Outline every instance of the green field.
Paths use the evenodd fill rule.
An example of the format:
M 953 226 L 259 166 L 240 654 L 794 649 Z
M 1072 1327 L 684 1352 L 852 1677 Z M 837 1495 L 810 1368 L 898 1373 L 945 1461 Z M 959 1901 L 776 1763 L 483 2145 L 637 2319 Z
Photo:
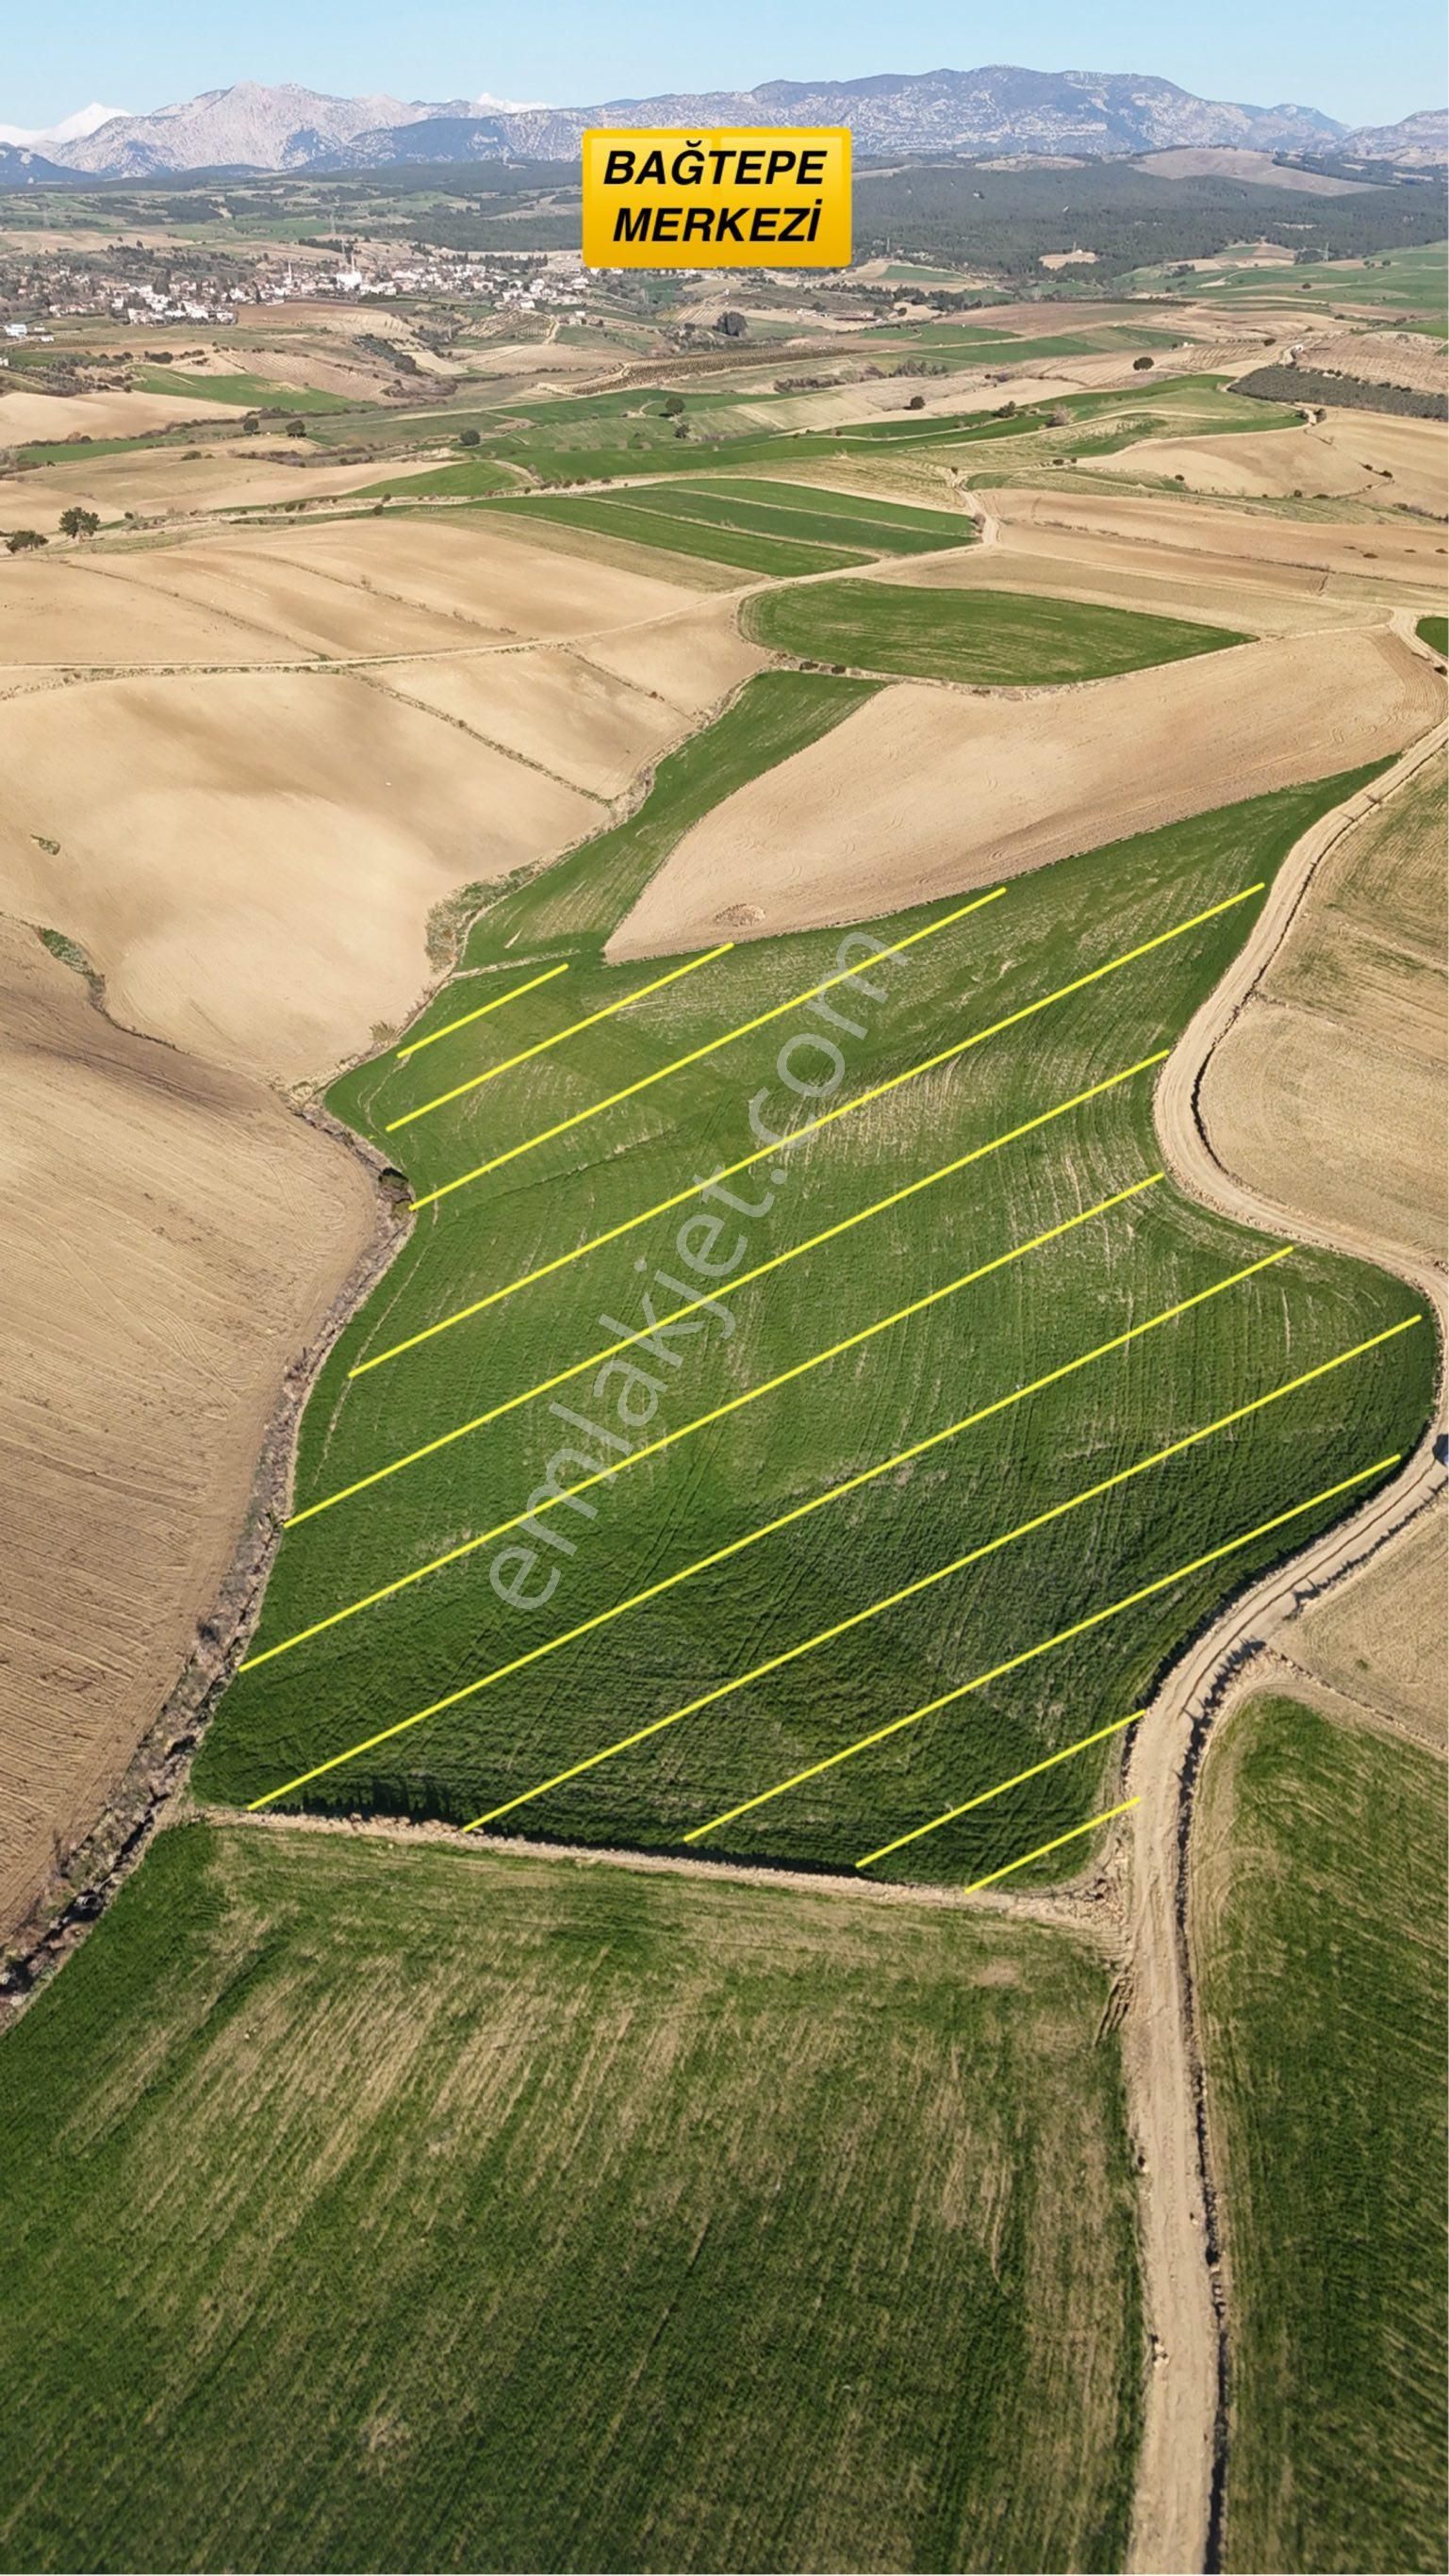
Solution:
M 495 506 L 525 518 L 534 516 L 780 577 L 848 567 L 879 555 L 925 553 L 973 543 L 976 531 L 970 516 L 811 486 L 744 479 L 637 485 L 624 491 L 576 498 L 516 497 Z
M 1232 2400 L 1223 2567 L 1425 2571 L 1442 2565 L 1446 2500 L 1445 2019 L 1445 1800 L 1443 1763 L 1432 1752 L 1333 1723 L 1293 1700 L 1261 1698 L 1237 1714 L 1208 1757 L 1195 1843 L 1207 1881 L 1198 1908 L 1204 2043 L 1232 2286 Z
M 6 2041 L 0 2192 L 6 2250 L 0 2564 L 13 2569 L 1115 2569 L 1123 2564 L 1141 2369 L 1130 2176 L 1103 1968 L 1061 1935 L 946 1910 L 338 1838 L 194 1826 L 163 1835 L 108 1917 Z
M 667 519 L 819 544 L 865 547 L 873 552 L 892 555 L 930 552 L 975 542 L 977 531 L 969 514 L 903 505 L 884 499 L 807 485 L 739 479 L 711 483 L 640 486 L 623 496 L 631 510 L 647 509 Z
M 905 589 L 874 582 L 844 581 L 775 590 L 746 600 L 739 611 L 742 631 L 776 651 L 877 672 L 982 685 L 1058 684 L 1092 679 L 1211 652 L 1249 640 L 1227 629 L 1085 603 L 987 590 Z
M 647 505 L 648 496 L 631 491 L 618 497 L 597 493 L 582 497 L 527 496 L 484 504 L 492 511 L 545 520 L 612 536 L 624 541 L 780 578 L 822 570 L 843 569 L 868 561 L 875 548 L 866 530 L 855 550 L 780 534 L 780 513 L 769 519 L 757 512 L 753 529 L 713 525 L 691 514 L 664 512 Z
M 1416 630 L 1417 636 L 1443 657 L 1449 658 L 1449 616 L 1427 616 L 1417 621 Z
M 264 409 L 300 415 L 355 413 L 365 409 L 358 402 L 318 390 L 289 388 L 252 373 L 197 375 L 156 365 L 137 369 L 135 381 L 140 389 L 149 393 L 176 395 L 243 409 Z
M 1194 301 L 1210 300 L 1232 309 L 1279 308 L 1301 299 L 1307 310 L 1364 312 L 1383 327 L 1416 328 L 1442 337 L 1445 331 L 1446 245 L 1439 243 L 1383 251 L 1368 260 L 1310 261 L 1268 270 L 1233 267 L 1225 261 L 1221 269 L 1194 275 L 1187 290 Z M 1179 289 L 1177 280 L 1161 270 L 1141 270 L 1132 283 L 1154 291 Z
M 1401 1449 L 1423 1422 L 1435 1363 L 1432 1328 L 1417 1328 L 775 1670 L 764 1686 L 741 1675 L 1413 1313 L 1418 1301 L 1381 1275 L 1308 1249 L 615 1618 L 615 1605 L 1264 1256 L 1273 1247 L 1179 1199 L 1165 1181 L 642 1462 L 521 1533 L 496 1534 L 555 1478 L 564 1488 L 612 1457 L 550 1403 L 634 1446 L 660 1437 L 1139 1182 L 1159 1167 L 1145 1073 L 679 1324 L 674 1341 L 585 1371 L 290 1531 L 266 1593 L 257 1652 L 486 1531 L 487 1545 L 236 1680 L 198 1760 L 198 1790 L 224 1802 L 256 1799 L 459 1690 L 463 1701 L 310 1781 L 307 1804 L 475 1819 L 712 1689 L 712 1706 L 515 1810 L 508 1830 L 668 1847 L 722 1811 Z M 574 1250 L 751 1151 L 749 1101 L 778 1129 L 821 1111 L 782 1086 L 780 1045 L 796 1075 L 853 1097 L 1254 883 L 1352 782 L 1338 780 L 1234 808 L 1016 880 L 988 907 L 836 997 L 849 1029 L 795 1011 L 434 1204 L 325 1367 L 303 1424 L 297 1499 L 312 1504 L 601 1351 L 682 1301 L 667 1283 L 700 1254 L 713 1267 L 690 1293 L 806 1239 L 1169 1045 L 1239 947 L 1257 898 L 1051 1008 L 733 1183 L 743 1214 L 664 1213 L 577 1261 Z M 545 872 L 477 926 L 467 975 L 440 994 L 417 1035 L 487 998 L 488 969 L 568 956 L 569 973 L 405 1063 L 378 1058 L 334 1087 L 333 1110 L 381 1143 L 425 1193 L 836 972 L 837 932 L 753 943 L 399 1132 L 387 1123 L 665 971 L 602 966 L 598 946 L 626 896 L 625 838 L 601 840 L 612 892 L 588 915 L 588 850 L 569 860 L 562 921 Z M 711 1850 L 841 1867 L 1139 1708 L 1165 1655 L 1231 1588 L 1337 1514 L 1334 1500 L 730 1825 Z M 1105 1803 L 1115 1736 L 886 1859 L 883 1872 L 961 1883 L 1075 1829 Z M 547 1261 L 551 1277 L 355 1379 L 347 1370 Z M 814 731 L 830 680 L 768 674 L 776 718 L 797 685 Z M 682 820 L 699 807 L 710 737 L 676 773 Z M 480 1694 L 469 1686 L 543 1643 L 548 1653 Z M 893 939 L 941 917 L 943 906 L 879 925 Z M 739 774 L 750 726 L 726 737 Z

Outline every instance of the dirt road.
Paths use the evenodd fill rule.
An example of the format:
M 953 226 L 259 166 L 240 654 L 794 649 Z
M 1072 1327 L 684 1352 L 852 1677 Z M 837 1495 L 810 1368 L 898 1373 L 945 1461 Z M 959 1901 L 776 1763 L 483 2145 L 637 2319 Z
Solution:
M 1206 1733 L 1234 1681 L 1310 1599 L 1390 1541 L 1444 1492 L 1442 1382 L 1433 1425 L 1391 1482 L 1362 1507 L 1232 1605 L 1172 1671 L 1133 1741 L 1129 1788 L 1140 1800 L 1129 1820 L 1132 1898 L 1129 1998 L 1123 2033 L 1130 2120 L 1143 2171 L 1142 2214 L 1146 2307 L 1153 2348 L 1128 2566 L 1132 2571 L 1198 2571 L 1216 2564 L 1226 2432 L 1227 2348 L 1210 2154 L 1184 1917 L 1192 1801 Z M 1185 1029 L 1160 1078 L 1155 1107 L 1164 1158 L 1180 1186 L 1237 1220 L 1277 1233 L 1290 1223 L 1295 1238 L 1384 1263 L 1383 1247 L 1347 1227 L 1335 1228 L 1259 1197 L 1220 1163 L 1200 1117 L 1201 1082 L 1210 1057 L 1238 1016 L 1288 932 L 1326 855 L 1355 823 L 1412 779 L 1445 741 L 1442 723 L 1407 751 L 1393 769 L 1312 827 L 1291 853 L 1236 964 Z M 1442 1267 L 1394 1253 L 1389 1264 L 1419 1288 L 1446 1338 L 1446 1280 Z

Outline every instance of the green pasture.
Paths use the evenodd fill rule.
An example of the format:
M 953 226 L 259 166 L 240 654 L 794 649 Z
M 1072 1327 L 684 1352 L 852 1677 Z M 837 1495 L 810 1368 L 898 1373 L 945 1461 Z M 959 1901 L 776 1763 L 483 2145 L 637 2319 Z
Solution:
M 1428 644 L 1440 655 L 1449 658 L 1449 616 L 1427 616 L 1417 621 L 1416 632 L 1419 638 Z
M 475 1819 L 700 1695 L 730 1685 L 714 1704 L 514 1811 L 511 1831 L 671 1848 L 715 1815 L 1404 1448 L 1425 1418 L 1436 1358 L 1427 1322 L 749 1684 L 736 1678 L 1419 1310 L 1391 1278 L 1308 1248 L 567 1644 L 551 1641 L 1273 1250 L 1159 1183 L 885 1331 L 313 1639 L 241 1674 L 227 1692 L 195 1773 L 203 1796 L 255 1800 L 458 1690 L 470 1695 L 295 1792 L 308 1806 Z M 657 830 L 632 876 L 618 829 L 562 865 L 504 896 L 414 1034 L 428 1035 L 549 957 L 569 972 L 405 1061 L 379 1057 L 334 1086 L 330 1106 L 397 1160 L 421 1195 L 519 1145 L 531 1149 L 421 1211 L 410 1240 L 327 1362 L 303 1423 L 296 1500 L 307 1506 L 568 1368 L 686 1299 L 789 1248 L 1169 1046 L 1243 940 L 1257 896 L 792 1148 L 766 1149 L 714 1219 L 689 1200 L 633 1229 L 630 1220 L 752 1151 L 751 1112 L 781 1133 L 977 1033 L 1271 874 L 1297 836 L 1356 782 L 1340 779 L 1256 800 L 1016 879 L 987 907 L 826 999 L 846 1028 L 793 1000 L 837 970 L 839 931 L 743 941 L 700 971 L 399 1130 L 389 1123 L 668 970 L 664 960 L 606 965 L 600 946 L 671 835 Z M 281 1543 L 255 1653 L 515 1516 L 614 1458 L 601 1433 L 638 1449 L 1143 1180 L 1161 1165 L 1145 1071 L 684 1321 L 631 1378 L 604 1362 L 298 1525 Z M 716 1833 L 710 1850 L 838 1869 L 1141 1707 L 1166 1657 L 1232 1590 L 1344 1508 L 1332 1499 Z M 1077 1828 L 1110 1800 L 1117 1736 L 910 1845 L 883 1872 L 961 1884 Z M 780 1003 L 785 1016 L 541 1145 L 530 1139 Z M 348 1371 L 522 1274 L 563 1259 L 547 1278 L 354 1379 Z M 712 737 L 699 736 L 672 785 L 681 829 L 698 811 Z M 775 716 L 798 686 L 808 733 L 836 681 L 769 674 Z M 722 794 L 750 762 L 744 700 L 720 732 Z M 943 918 L 942 904 L 872 925 L 891 941 Z M 550 1651 L 503 1682 L 468 1687 L 545 1642 Z M 581 1260 L 577 1246 L 630 1226 Z
M 251 373 L 196 376 L 186 372 L 155 366 L 136 369 L 135 384 L 145 392 L 183 396 L 215 404 L 250 409 L 284 410 L 296 415 L 356 412 L 362 408 L 355 399 L 346 399 L 320 390 L 288 388 Z
M 1118 2568 L 1123 2563 L 1142 2373 L 1131 2190 L 1103 1965 L 1068 1939 L 959 1912 L 429 1848 L 195 1825 L 163 1834 L 104 1922 L 6 2042 L 0 2192 L 6 2248 L 7 2437 L 0 2477 L 0 2562 L 14 2569 Z
M 1198 1913 L 1204 2044 L 1232 2286 L 1232 2400 L 1223 2567 L 1430 2569 L 1442 2559 L 1446 2487 L 1445 2064 L 1446 1819 L 1443 1763 L 1431 1750 L 1331 1721 L 1289 1698 L 1259 1698 L 1241 1711 L 1209 1753 L 1194 1848 L 1215 1892 Z
M 1249 639 L 1224 628 L 1064 599 L 979 589 L 905 589 L 877 581 L 848 580 L 787 586 L 749 597 L 739 611 L 742 632 L 769 649 L 888 675 L 941 679 L 975 685 L 1054 685 L 1102 677 L 1212 652 Z

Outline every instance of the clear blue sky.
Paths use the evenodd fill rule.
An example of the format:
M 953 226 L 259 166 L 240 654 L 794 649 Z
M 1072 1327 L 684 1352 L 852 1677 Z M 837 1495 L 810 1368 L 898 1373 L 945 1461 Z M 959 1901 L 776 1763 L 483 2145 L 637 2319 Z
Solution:
M 384 91 L 407 100 L 479 94 L 573 105 L 676 88 L 751 86 L 771 78 L 844 77 L 996 62 L 1160 74 L 1202 95 L 1268 104 L 1300 100 L 1351 123 L 1385 121 L 1444 102 L 1447 84 L 1442 9 L 1434 0 L 1395 0 L 1366 12 L 1355 0 L 1216 0 L 1212 7 L 1170 10 L 1153 0 L 977 0 L 731 0 L 717 7 L 684 0 L 540 0 L 500 7 L 483 0 L 347 0 L 210 0 L 69 0 L 51 9 L 8 2 L 10 29 L 0 56 L 0 122 L 41 128 L 94 98 L 138 112 L 243 78 L 296 82 L 338 94 Z

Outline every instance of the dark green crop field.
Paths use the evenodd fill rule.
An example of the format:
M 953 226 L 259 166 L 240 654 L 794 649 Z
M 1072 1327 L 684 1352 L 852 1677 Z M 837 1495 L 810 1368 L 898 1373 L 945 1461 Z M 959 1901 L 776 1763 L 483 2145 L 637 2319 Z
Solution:
M 632 543 L 782 578 L 797 574 L 846 568 L 867 561 L 875 548 L 863 535 L 855 550 L 787 534 L 781 513 L 756 513 L 750 529 L 731 525 L 715 526 L 688 512 L 668 513 L 652 506 L 651 496 L 631 490 L 617 495 L 597 493 L 579 497 L 522 496 L 483 505 L 491 511 L 585 528 Z
M 527 519 L 539 517 L 780 577 L 844 567 L 880 556 L 927 552 L 973 543 L 976 529 L 968 514 L 917 508 L 816 487 L 754 481 L 682 484 L 671 480 L 579 497 L 515 496 L 489 505 L 506 515 Z
M 908 507 L 871 497 L 784 482 L 771 483 L 742 479 L 714 484 L 673 484 L 632 489 L 626 498 L 631 509 L 650 509 L 663 517 L 815 543 L 860 546 L 885 555 L 922 553 L 966 545 L 976 541 L 976 525 L 968 514 Z
M 0 2564 L 11 2569 L 620 2569 L 1121 2567 L 1142 2375 L 1130 2177 L 1103 1967 L 1061 1935 L 951 1910 L 314 1835 L 194 1826 L 163 1835 L 108 1917 L 6 2041 L 0 2153 L 6 2437 L 0 2469 Z
M 1449 2472 L 1446 2442 L 1445 2062 L 1445 1767 L 1432 1751 L 1333 1723 L 1294 1700 L 1263 1697 L 1237 1713 L 1209 1753 L 1195 1838 L 1202 1881 L 1196 1909 L 1206 2065 L 1233 2286 L 1234 2354 L 1224 2567 L 1425 2570 L 1441 2564 Z
M 1230 1589 L 1343 1509 L 1326 1491 L 1407 1446 L 1424 1420 L 1434 1369 L 1433 1327 L 1422 1322 L 1258 1410 L 1256 1401 L 1418 1313 L 1417 1300 L 1387 1277 L 1309 1249 L 1236 1280 L 1277 1248 L 1180 1199 L 1158 1172 L 1149 1069 L 1112 1081 L 1170 1044 L 1245 936 L 1257 896 L 1059 1000 L 1045 998 L 1253 885 L 1353 782 L 1340 779 L 1233 808 L 1012 881 L 998 899 L 808 1006 L 802 997 L 870 948 L 832 932 L 741 945 L 616 1015 L 418 1117 L 412 1113 L 669 971 L 680 960 L 604 965 L 599 944 L 626 898 L 626 839 L 603 836 L 610 894 L 585 925 L 588 852 L 565 861 L 567 936 L 545 873 L 478 924 L 468 959 L 412 1035 L 429 1035 L 550 957 L 569 972 L 407 1059 L 377 1058 L 336 1086 L 331 1106 L 403 1163 L 419 1196 L 493 1165 L 420 1209 L 411 1239 L 328 1361 L 303 1423 L 297 1505 L 328 1504 L 285 1536 L 247 1669 L 229 1689 L 196 1768 L 201 1795 L 241 1803 L 280 1790 L 317 1808 L 412 1813 L 588 1841 L 671 1846 L 802 1769 L 815 1776 L 705 1838 L 711 1851 L 840 1868 L 969 1801 L 986 1800 L 883 1862 L 884 1871 L 961 1883 L 1078 1829 L 1109 1799 L 1115 1735 L 999 1796 L 987 1793 L 1139 1708 L 1162 1661 Z M 679 821 L 699 810 L 709 735 L 675 758 Z M 295 1646 L 293 1636 L 447 1554 L 453 1561 Z M 909 1080 L 795 1145 L 768 1142 L 904 1074 Z M 941 906 L 873 925 L 892 942 L 942 921 Z M 833 682 L 802 675 L 802 724 L 814 732 Z M 1023 1011 L 1031 1015 L 925 1074 L 923 1062 Z M 593 1106 L 703 1048 L 704 1056 L 593 1116 Z M 977 1689 L 963 1687 L 1070 1628 L 1081 1631 Z M 900 1716 L 912 1723 L 822 1772 L 814 1768 Z M 950 1173 L 944 1167 L 1037 1119 L 1035 1130 Z M 395 1357 L 381 1356 L 464 1307 L 479 1309 Z M 737 775 L 749 741 L 738 711 L 724 744 Z M 711 1202 L 696 1185 L 755 1155 Z M 1111 1352 L 1099 1346 L 1218 1290 Z M 797 683 L 768 674 L 775 722 Z M 720 1047 L 716 1040 L 782 1005 L 782 1015 Z M 1232 1413 L 1205 1441 L 1142 1463 Z
M 843 580 L 836 583 L 793 586 L 748 598 L 739 611 L 742 632 L 771 649 L 884 674 L 936 678 L 977 685 L 1035 685 L 1079 682 L 1216 651 L 1249 640 L 1225 628 L 1069 600 L 988 590 L 907 589 L 876 582 Z

